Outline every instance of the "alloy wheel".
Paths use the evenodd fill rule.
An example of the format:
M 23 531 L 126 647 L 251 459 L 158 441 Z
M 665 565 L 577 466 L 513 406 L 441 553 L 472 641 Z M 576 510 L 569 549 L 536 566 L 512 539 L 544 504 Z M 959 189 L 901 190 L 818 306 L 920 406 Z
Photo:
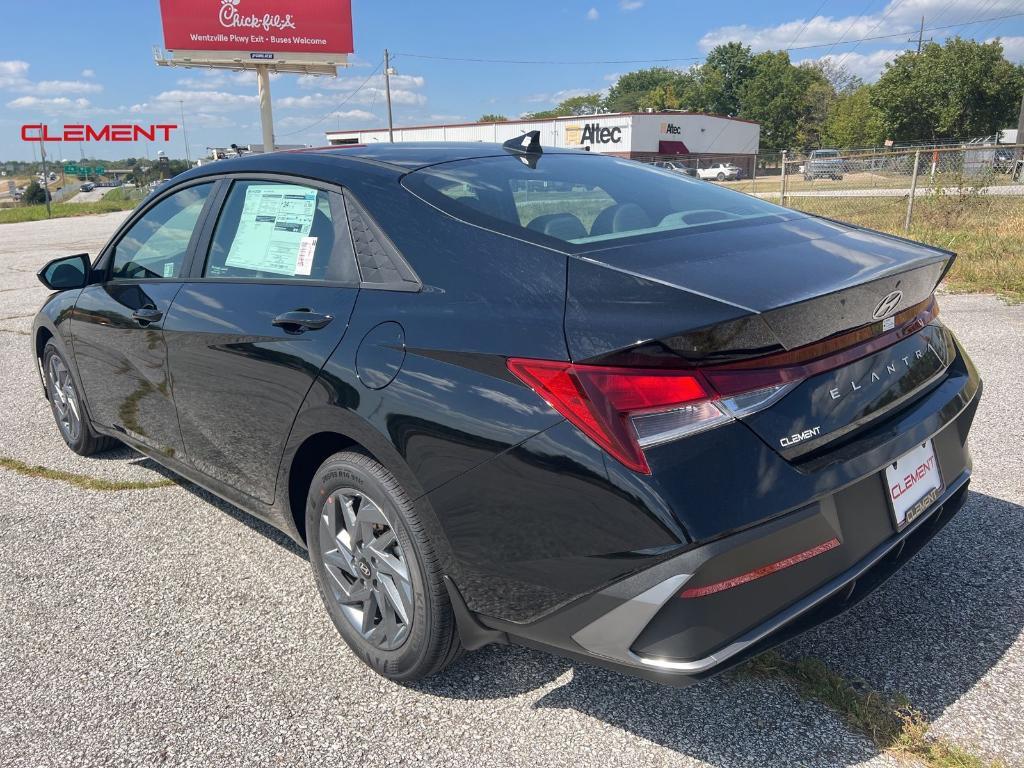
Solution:
M 323 504 L 320 517 L 320 552 L 327 576 L 327 584 L 343 615 L 365 640 L 381 650 L 390 651 L 400 647 L 409 634 L 414 612 L 413 587 L 410 576 L 410 560 L 400 543 L 394 529 L 381 510 L 380 506 L 362 492 L 351 488 L 334 490 Z
M 51 398 L 59 427 L 68 441 L 74 443 L 80 437 L 82 425 L 80 408 L 72 377 L 66 365 L 59 355 L 53 354 L 49 358 L 48 368 Z

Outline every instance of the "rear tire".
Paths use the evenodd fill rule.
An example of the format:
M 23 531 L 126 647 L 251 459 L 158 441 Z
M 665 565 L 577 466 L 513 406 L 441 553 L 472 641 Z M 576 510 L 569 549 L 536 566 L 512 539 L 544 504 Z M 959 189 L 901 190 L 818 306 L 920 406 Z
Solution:
M 48 398 L 60 435 L 71 450 L 82 456 L 89 456 L 109 450 L 118 445 L 118 441 L 110 437 L 101 435 L 95 432 L 78 391 L 68 363 L 54 342 L 51 340 L 46 343 L 43 354 L 43 364 L 44 380 Z
M 719 172 L 716 177 L 719 182 L 720 180 L 720 182 L 725 180 L 725 174 L 721 172 Z
M 443 580 L 439 557 L 409 497 L 393 475 L 374 459 L 360 452 L 346 451 L 329 457 L 316 472 L 307 495 L 306 524 L 308 550 L 318 591 L 336 628 L 353 652 L 377 673 L 397 682 L 416 681 L 441 671 L 462 653 L 455 619 Z

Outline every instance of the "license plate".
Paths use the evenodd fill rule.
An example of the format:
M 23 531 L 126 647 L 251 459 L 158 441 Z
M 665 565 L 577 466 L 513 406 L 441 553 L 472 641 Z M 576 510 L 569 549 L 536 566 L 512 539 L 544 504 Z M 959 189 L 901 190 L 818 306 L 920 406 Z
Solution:
M 896 529 L 901 530 L 932 505 L 941 495 L 943 487 L 940 473 L 931 440 L 927 440 L 913 449 L 885 468 L 885 473 Z

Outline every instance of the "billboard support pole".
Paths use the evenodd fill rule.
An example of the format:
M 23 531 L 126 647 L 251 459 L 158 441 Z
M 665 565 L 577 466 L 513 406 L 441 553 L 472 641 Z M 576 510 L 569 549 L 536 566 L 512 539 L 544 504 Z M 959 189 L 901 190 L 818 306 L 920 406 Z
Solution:
M 263 140 L 263 153 L 273 152 L 275 147 L 273 129 L 273 123 L 270 88 L 269 65 L 261 64 L 256 67 L 258 78 L 258 88 Z

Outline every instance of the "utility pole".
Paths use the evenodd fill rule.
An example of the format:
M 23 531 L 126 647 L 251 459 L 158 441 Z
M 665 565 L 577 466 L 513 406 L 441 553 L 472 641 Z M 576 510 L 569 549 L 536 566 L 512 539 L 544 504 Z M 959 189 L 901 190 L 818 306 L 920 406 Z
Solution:
M 384 71 L 386 91 L 388 122 L 389 142 L 394 143 L 392 107 L 390 84 L 390 76 L 392 72 L 390 65 L 389 52 L 386 48 L 384 54 Z
M 42 166 L 43 178 L 43 182 L 42 186 L 44 193 L 44 197 L 46 205 L 48 220 L 51 216 L 50 195 L 48 173 L 46 161 L 45 142 L 41 142 L 40 145 Z
M 920 26 L 917 48 L 917 54 L 920 54 L 923 44 L 923 38 L 925 18 L 922 14 Z
M 185 147 L 186 160 L 189 167 L 191 167 L 190 153 L 189 148 L 187 132 L 183 107 L 183 100 L 179 100 L 179 104 L 181 112 L 181 121 Z

